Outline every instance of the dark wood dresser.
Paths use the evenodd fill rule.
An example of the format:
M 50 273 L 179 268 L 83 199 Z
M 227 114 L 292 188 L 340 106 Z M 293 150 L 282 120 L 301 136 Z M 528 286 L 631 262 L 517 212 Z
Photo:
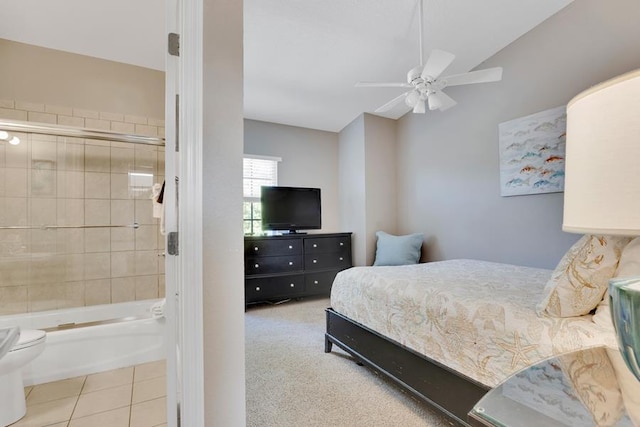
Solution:
M 332 233 L 330 234 L 294 234 L 275 236 L 245 237 L 244 246 L 245 274 L 245 304 L 269 301 L 276 301 L 315 295 L 329 295 L 336 273 L 352 266 L 351 233 Z

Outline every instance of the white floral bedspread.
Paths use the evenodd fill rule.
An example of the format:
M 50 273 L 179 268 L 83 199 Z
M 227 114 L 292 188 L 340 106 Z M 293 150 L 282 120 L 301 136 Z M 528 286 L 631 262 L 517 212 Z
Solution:
M 539 317 L 536 313 L 536 305 L 542 298 L 544 286 L 553 271 L 541 269 L 473 260 L 451 260 L 398 267 L 355 267 L 341 272 L 336 276 L 331 293 L 331 305 L 334 310 L 367 327 L 490 387 L 494 387 L 508 376 L 542 359 L 576 349 L 599 345 L 617 346 L 614 334 L 593 323 L 590 315 L 566 318 Z

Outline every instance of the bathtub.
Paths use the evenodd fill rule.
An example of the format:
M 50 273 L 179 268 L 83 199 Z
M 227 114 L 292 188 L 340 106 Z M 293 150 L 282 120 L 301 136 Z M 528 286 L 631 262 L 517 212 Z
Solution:
M 40 329 L 47 330 L 47 338 L 44 352 L 32 362 L 23 368 L 23 377 L 25 385 L 32 385 L 120 368 L 162 359 L 166 357 L 165 332 L 165 317 L 152 316 L 151 308 L 162 300 L 141 301 L 49 311 L 18 315 L 0 316 L 0 327 L 17 325 L 26 329 Z

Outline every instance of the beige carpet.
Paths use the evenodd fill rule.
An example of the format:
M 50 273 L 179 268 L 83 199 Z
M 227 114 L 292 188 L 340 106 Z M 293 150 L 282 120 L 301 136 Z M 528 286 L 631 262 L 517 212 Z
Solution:
M 332 353 L 324 353 L 325 308 L 329 306 L 329 298 L 292 301 L 278 305 L 265 305 L 249 307 L 245 314 L 246 336 L 247 416 L 247 427 L 265 427 L 342 426 L 346 427 L 419 426 L 442 427 L 451 425 L 446 418 L 425 408 L 397 386 L 363 366 L 358 366 L 349 356 L 334 345 Z

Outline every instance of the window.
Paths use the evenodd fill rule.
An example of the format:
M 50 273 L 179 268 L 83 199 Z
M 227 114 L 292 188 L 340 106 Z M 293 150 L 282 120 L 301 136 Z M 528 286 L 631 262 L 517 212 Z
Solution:
M 243 159 L 243 192 L 244 202 L 243 209 L 244 231 L 244 235 L 262 235 L 262 223 L 260 197 L 260 186 L 273 186 L 277 185 L 277 168 L 278 162 L 282 160 L 276 157 L 258 156 L 245 156 Z

